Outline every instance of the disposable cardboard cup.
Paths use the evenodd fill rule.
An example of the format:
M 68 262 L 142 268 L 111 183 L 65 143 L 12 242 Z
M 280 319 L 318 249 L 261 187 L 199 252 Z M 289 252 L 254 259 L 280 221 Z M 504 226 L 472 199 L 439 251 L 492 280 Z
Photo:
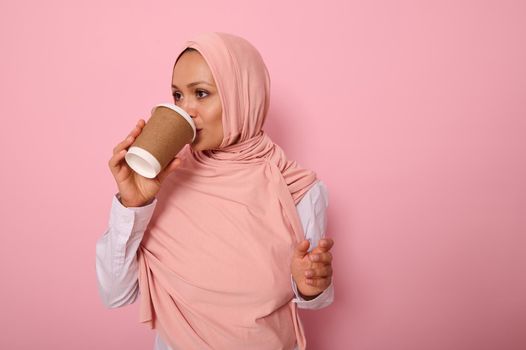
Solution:
M 125 157 L 126 162 L 134 171 L 143 176 L 149 178 L 155 178 L 174 158 L 185 145 L 194 141 L 196 134 L 196 127 L 190 115 L 181 108 L 173 104 L 167 103 L 163 103 L 155 106 L 152 110 L 150 119 L 148 120 L 141 133 L 130 147 Z

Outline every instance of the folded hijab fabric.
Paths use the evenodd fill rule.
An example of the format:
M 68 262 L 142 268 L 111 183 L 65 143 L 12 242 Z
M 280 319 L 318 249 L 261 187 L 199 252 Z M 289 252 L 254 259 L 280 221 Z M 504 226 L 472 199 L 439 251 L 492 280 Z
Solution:
M 224 138 L 217 150 L 195 151 L 186 146 L 180 155 L 183 159 L 181 166 L 166 179 L 157 197 L 158 203 L 138 251 L 140 302 L 140 321 L 158 330 L 163 339 L 175 349 L 245 350 L 293 349 L 296 343 L 303 350 L 306 342 L 290 283 L 290 264 L 295 244 L 305 237 L 295 206 L 316 181 L 316 174 L 287 159 L 282 149 L 271 141 L 262 129 L 269 108 L 270 78 L 260 53 L 246 40 L 232 34 L 213 32 L 199 34 L 181 47 L 177 57 L 188 47 L 198 50 L 209 66 L 219 92 L 223 110 L 222 118 Z

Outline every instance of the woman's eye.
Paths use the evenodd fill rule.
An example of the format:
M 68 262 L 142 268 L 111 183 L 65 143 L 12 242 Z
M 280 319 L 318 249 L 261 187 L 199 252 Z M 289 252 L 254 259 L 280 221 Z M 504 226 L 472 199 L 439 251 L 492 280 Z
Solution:
M 179 93 L 178 92 L 174 92 L 172 95 L 176 101 L 179 100 Z
M 196 93 L 198 96 L 199 97 L 204 97 L 208 96 L 208 93 L 206 91 L 202 90 L 197 90 Z M 205 96 L 201 95 L 202 96 L 199 96 L 201 93 L 206 94 Z
M 209 94 L 207 91 L 203 90 L 196 90 L 196 96 L 199 98 L 203 98 L 209 95 Z M 179 101 L 181 99 L 181 95 L 180 92 L 173 92 L 172 95 L 174 97 L 175 101 Z

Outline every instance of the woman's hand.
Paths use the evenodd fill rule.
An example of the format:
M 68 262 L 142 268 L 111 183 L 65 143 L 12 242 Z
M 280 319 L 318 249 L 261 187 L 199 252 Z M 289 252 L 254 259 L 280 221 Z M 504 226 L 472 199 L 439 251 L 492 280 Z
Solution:
M 291 263 L 291 270 L 292 276 L 298 288 L 299 293 L 304 299 L 309 300 L 314 298 L 320 294 L 330 285 L 332 278 L 332 255 L 329 250 L 331 249 L 334 243 L 332 239 L 328 238 L 324 238 L 319 241 L 318 246 L 308 253 L 309 246 L 310 244 L 308 240 L 303 240 L 296 246 Z
M 117 184 L 122 204 L 127 207 L 136 207 L 143 206 L 150 203 L 154 198 L 158 192 L 164 179 L 181 164 L 181 160 L 176 157 L 158 174 L 156 178 L 150 179 L 142 176 L 133 171 L 128 165 L 124 158 L 127 150 L 142 131 L 146 123 L 143 119 L 140 119 L 135 127 L 130 133 L 127 138 L 118 144 L 113 150 L 113 155 L 108 164 Z

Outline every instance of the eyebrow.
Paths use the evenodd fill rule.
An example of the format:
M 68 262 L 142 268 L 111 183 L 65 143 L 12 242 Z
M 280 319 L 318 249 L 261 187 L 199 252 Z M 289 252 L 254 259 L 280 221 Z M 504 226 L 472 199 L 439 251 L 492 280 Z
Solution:
M 187 85 L 187 87 L 191 87 L 199 84 L 206 84 L 212 86 L 211 84 L 205 81 L 196 81 L 198 82 L 193 82 Z M 178 88 L 177 86 L 172 83 L 171 87 L 174 88 Z

